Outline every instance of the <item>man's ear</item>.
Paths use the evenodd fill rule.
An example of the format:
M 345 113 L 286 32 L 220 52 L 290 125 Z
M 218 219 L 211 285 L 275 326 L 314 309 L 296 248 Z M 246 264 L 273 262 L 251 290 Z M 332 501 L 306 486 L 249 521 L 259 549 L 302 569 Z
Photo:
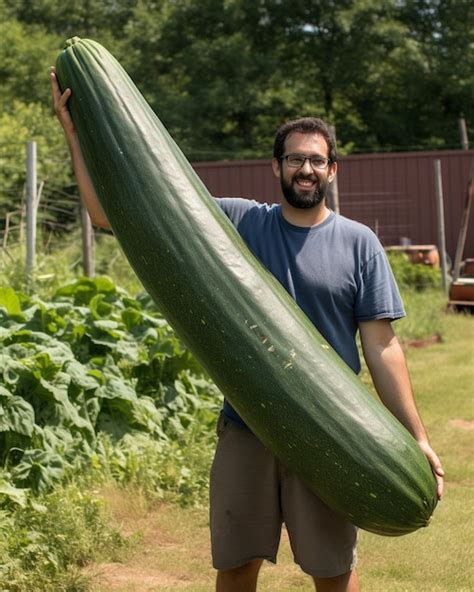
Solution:
M 330 165 L 328 176 L 328 181 L 331 182 L 333 181 L 336 175 L 337 171 L 337 162 L 335 162 Z
M 281 167 L 280 163 L 281 161 L 276 158 L 273 158 L 272 161 L 272 167 L 274 174 L 276 177 L 280 177 Z

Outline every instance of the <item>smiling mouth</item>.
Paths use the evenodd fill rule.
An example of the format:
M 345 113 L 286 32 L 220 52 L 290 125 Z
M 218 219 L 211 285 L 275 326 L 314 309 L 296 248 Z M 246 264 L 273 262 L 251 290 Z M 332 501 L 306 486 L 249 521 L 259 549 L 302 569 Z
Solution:
M 311 189 L 315 187 L 317 182 L 313 179 L 309 178 L 302 178 L 300 177 L 295 179 L 295 182 L 297 186 L 303 189 Z

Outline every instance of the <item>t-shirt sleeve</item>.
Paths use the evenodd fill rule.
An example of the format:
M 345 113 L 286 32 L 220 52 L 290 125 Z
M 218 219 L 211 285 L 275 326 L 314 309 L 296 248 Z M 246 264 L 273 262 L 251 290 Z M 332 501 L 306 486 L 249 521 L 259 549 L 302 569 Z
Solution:
M 369 259 L 361 270 L 360 282 L 356 298 L 355 311 L 355 317 L 357 322 L 384 319 L 396 320 L 405 316 L 405 312 L 398 288 L 389 263 L 383 250 L 378 252 Z
M 238 226 L 244 215 L 252 209 L 261 207 L 261 204 L 253 200 L 242 198 L 215 198 L 215 201 L 235 226 Z

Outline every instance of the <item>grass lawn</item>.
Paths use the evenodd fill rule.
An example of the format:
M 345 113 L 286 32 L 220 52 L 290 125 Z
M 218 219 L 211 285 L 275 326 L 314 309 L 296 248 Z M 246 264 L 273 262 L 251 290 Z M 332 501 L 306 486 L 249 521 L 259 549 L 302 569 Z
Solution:
M 436 510 L 431 524 L 428 528 L 400 538 L 388 538 L 361 532 L 359 550 L 359 570 L 362 589 L 372 592 L 469 592 L 474 590 L 474 463 L 472 454 L 474 447 L 474 316 L 451 315 L 447 319 L 443 342 L 424 348 L 409 348 L 407 355 L 417 401 L 434 447 L 442 459 L 446 472 L 446 489 L 444 498 Z M 139 538 L 121 563 L 95 565 L 88 568 L 89 575 L 93 577 L 92 589 L 101 592 L 115 590 L 133 592 L 186 590 L 190 592 L 213 591 L 214 574 L 210 562 L 207 508 L 185 509 L 169 505 L 150 508 L 137 492 L 124 493 L 112 488 L 102 492 L 123 532 Z M 284 532 L 277 566 L 265 564 L 260 577 L 259 592 L 312 591 L 312 585 L 293 563 L 287 539 Z

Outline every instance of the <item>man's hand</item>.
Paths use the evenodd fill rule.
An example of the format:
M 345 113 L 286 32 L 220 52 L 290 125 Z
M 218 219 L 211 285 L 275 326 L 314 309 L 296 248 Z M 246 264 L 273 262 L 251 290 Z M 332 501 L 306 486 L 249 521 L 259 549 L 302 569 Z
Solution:
M 428 441 L 422 441 L 418 443 L 420 447 L 426 456 L 432 468 L 435 477 L 437 482 L 437 491 L 438 499 L 441 499 L 443 494 L 444 488 L 444 477 L 445 473 L 442 467 L 440 459 L 431 447 Z
M 64 130 L 66 137 L 69 138 L 75 134 L 75 128 L 67 106 L 67 103 L 72 93 L 68 87 L 62 94 L 59 86 L 55 68 L 53 65 L 50 69 L 50 78 L 54 110 Z

